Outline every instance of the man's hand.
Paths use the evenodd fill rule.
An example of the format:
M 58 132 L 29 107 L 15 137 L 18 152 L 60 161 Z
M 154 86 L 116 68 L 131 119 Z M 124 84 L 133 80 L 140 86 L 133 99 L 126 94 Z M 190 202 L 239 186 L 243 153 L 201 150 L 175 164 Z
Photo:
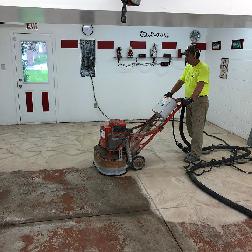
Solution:
M 169 92 L 165 94 L 164 97 L 168 98 L 172 98 L 173 93 L 171 92 Z
M 193 99 L 191 98 L 185 98 L 184 100 L 183 98 L 181 102 L 182 106 L 186 106 L 185 107 L 192 103 L 193 103 Z

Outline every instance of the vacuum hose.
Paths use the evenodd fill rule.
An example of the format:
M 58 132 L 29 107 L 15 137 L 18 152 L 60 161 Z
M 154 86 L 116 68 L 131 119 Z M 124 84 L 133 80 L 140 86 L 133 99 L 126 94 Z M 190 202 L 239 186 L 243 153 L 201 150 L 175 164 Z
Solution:
M 214 167 L 219 167 L 223 165 L 233 166 L 239 170 L 248 174 L 252 173 L 244 171 L 239 168 L 234 166 L 235 163 L 239 163 L 240 161 L 247 162 L 252 160 L 250 156 L 251 152 L 248 147 L 232 146 L 228 145 L 224 140 L 217 138 L 223 141 L 226 145 L 214 145 L 202 148 L 205 150 L 216 150 L 214 149 L 228 150 L 232 153 L 229 158 L 223 158 L 219 160 L 212 159 L 210 162 L 202 161 L 198 162 L 200 163 L 190 164 L 184 168 L 186 168 L 186 173 L 192 182 L 199 188 L 206 193 L 219 201 L 224 204 L 234 209 L 251 218 L 252 218 L 252 212 L 251 210 L 228 199 L 209 188 L 198 180 L 197 177 L 205 173 L 210 171 Z M 176 139 L 174 131 L 174 119 L 172 124 L 173 128 L 173 134 L 176 145 L 186 153 L 190 152 L 191 148 L 190 144 L 187 140 L 184 134 L 183 127 L 184 121 L 185 106 L 183 106 L 181 111 L 179 127 L 180 135 L 182 139 L 186 146 L 185 147 L 180 143 Z M 207 168 L 208 166 L 209 168 L 208 170 L 204 170 L 200 173 L 196 173 L 196 171 L 203 168 Z M 212 135 L 206 134 L 210 137 Z

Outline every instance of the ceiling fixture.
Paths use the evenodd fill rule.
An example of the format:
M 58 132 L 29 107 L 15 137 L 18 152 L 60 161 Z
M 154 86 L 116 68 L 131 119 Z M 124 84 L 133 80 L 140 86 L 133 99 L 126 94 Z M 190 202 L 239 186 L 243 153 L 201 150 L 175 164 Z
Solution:
M 121 17 L 121 21 L 122 23 L 126 23 L 127 19 L 126 17 L 127 9 L 127 5 L 130 6 L 139 6 L 141 2 L 141 0 L 121 0 L 123 4 L 122 8 Z

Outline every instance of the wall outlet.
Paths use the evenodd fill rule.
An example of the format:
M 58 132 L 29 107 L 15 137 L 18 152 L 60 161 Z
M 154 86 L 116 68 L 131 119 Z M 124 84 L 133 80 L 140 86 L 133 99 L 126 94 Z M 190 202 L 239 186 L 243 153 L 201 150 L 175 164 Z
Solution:
M 1 70 L 6 70 L 6 65 L 5 64 L 1 64 Z
M 94 104 L 94 108 L 97 108 L 98 107 L 98 103 L 96 101 Z

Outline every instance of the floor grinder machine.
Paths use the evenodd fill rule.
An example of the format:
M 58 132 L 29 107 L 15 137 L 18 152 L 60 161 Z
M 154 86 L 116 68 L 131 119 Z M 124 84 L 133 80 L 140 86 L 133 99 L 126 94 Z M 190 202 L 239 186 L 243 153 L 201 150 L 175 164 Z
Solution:
M 175 114 L 181 107 L 181 100 L 176 100 L 172 98 L 163 98 L 153 110 L 154 113 L 152 117 L 147 120 L 143 123 L 131 128 L 127 128 L 126 122 L 122 120 L 116 119 L 111 120 L 100 126 L 100 137 L 99 144 L 94 147 L 94 164 L 100 173 L 110 176 L 118 176 L 126 173 L 129 168 L 136 170 L 142 169 L 145 165 L 145 161 L 144 157 L 139 155 L 142 149 L 154 138 L 157 133 L 161 132 L 166 124 L 173 118 Z

